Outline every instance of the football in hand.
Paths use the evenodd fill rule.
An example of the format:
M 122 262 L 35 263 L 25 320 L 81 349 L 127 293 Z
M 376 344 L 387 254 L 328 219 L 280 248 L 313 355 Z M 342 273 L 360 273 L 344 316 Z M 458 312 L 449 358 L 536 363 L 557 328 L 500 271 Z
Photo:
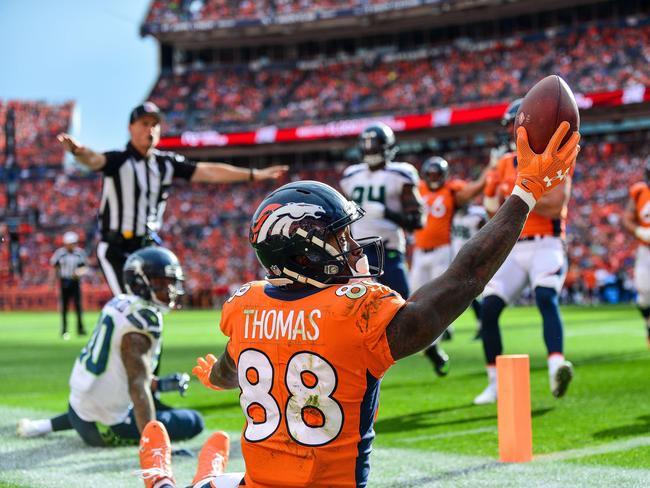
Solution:
M 530 89 L 524 98 L 517 112 L 514 122 L 515 140 L 518 127 L 523 126 L 527 132 L 530 147 L 537 154 L 543 153 L 550 139 L 562 121 L 567 121 L 570 125 L 570 129 L 564 138 L 560 147 L 568 140 L 573 132 L 579 130 L 580 118 L 575 98 L 568 84 L 560 77 L 556 75 L 550 75 L 541 80 Z

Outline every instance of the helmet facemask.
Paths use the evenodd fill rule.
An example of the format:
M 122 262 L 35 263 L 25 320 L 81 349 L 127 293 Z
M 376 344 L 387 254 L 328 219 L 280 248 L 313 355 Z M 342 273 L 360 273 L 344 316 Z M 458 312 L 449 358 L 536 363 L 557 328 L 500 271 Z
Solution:
M 424 179 L 429 189 L 435 191 L 441 188 L 444 184 L 446 180 L 446 174 L 442 171 L 438 169 L 434 168 L 424 174 Z
M 266 280 L 272 284 L 280 286 L 296 283 L 308 284 L 318 288 L 324 288 L 337 284 L 347 284 L 351 279 L 374 278 L 383 275 L 383 245 L 380 237 L 367 237 L 355 241 L 354 247 L 349 246 L 349 241 L 343 237 L 345 232 L 349 232 L 350 224 L 364 216 L 365 212 L 354 203 L 350 202 L 350 213 L 345 217 L 326 226 L 317 219 L 307 218 L 293 224 L 289 231 L 291 243 L 282 250 L 289 256 L 289 264 L 282 269 L 272 266 Z M 370 266 L 364 250 L 373 247 L 379 259 L 378 266 Z
M 362 137 L 361 142 L 362 160 L 370 167 L 377 167 L 386 162 L 386 155 L 381 143 L 377 137 L 367 136 L 369 137 Z
M 144 271 L 140 261 L 134 260 L 130 270 L 133 274 L 133 278 L 124 283 L 128 293 L 136 295 L 146 300 L 151 302 L 164 312 L 168 312 L 173 309 L 179 309 L 181 306 L 179 299 L 185 294 L 183 286 L 184 276 L 181 266 L 166 265 L 164 272 L 164 276 L 154 276 L 148 277 Z

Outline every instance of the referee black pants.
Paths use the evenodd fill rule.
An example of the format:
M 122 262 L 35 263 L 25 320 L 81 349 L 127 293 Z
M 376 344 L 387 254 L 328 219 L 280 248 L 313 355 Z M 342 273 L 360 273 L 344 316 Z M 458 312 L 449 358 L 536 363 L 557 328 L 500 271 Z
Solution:
M 82 313 L 81 292 L 79 280 L 71 279 L 62 279 L 60 283 L 61 293 L 62 328 L 61 335 L 67 333 L 67 316 L 69 304 L 71 300 L 74 302 L 77 319 L 77 331 L 80 335 L 85 333 L 82 318 Z
M 97 255 L 99 263 L 108 285 L 114 296 L 126 292 L 124 285 L 122 272 L 124 264 L 130 254 L 141 248 L 141 239 L 134 239 L 131 241 L 125 241 L 124 244 L 117 244 L 104 241 L 99 242 L 97 248 Z

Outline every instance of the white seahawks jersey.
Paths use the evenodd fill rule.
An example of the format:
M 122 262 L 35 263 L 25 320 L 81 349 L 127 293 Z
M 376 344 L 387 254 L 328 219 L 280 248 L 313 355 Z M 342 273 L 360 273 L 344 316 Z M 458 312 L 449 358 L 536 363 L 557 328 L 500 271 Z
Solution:
M 400 213 L 402 212 L 401 196 L 403 185 L 413 185 L 417 188 L 419 184 L 419 177 L 417 171 L 411 164 L 402 162 L 388 162 L 384 168 L 372 172 L 365 163 L 356 164 L 349 167 L 344 171 L 340 184 L 341 188 L 346 195 L 357 203 L 363 208 L 365 203 L 372 201 L 381 203 L 391 210 Z M 405 235 L 403 229 L 393 222 L 384 218 L 371 218 L 367 216 L 356 222 L 352 226 L 353 237 L 380 236 L 386 248 L 405 252 Z
M 487 214 L 483 206 L 477 205 L 471 205 L 466 209 L 458 209 L 455 213 L 452 222 L 451 242 L 452 250 L 452 256 L 455 257 L 465 243 L 477 233 L 487 220 Z
M 88 342 L 75 362 L 70 378 L 70 404 L 74 410 L 83 420 L 100 422 L 106 425 L 112 425 L 123 422 L 127 416 L 132 402 L 129 394 L 127 373 L 121 357 L 121 345 L 124 335 L 135 332 L 146 335 L 153 342 L 148 354 L 151 364 L 151 370 L 155 369 L 160 351 L 163 322 L 162 313 L 151 304 L 136 296 L 121 294 L 109 301 L 103 308 L 97 324 Z

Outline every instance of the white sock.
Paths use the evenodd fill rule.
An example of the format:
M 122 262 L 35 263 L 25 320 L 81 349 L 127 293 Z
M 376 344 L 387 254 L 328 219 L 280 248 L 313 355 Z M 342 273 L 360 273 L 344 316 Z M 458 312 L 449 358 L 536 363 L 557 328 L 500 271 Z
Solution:
M 497 380 L 497 373 L 496 366 L 488 366 L 486 367 L 488 378 L 489 385 L 490 384 L 496 384 Z
M 565 359 L 563 354 L 559 353 L 554 353 L 549 356 L 547 360 L 549 375 L 553 376 L 559 367 L 564 363 Z
M 43 419 L 39 420 L 33 420 L 32 422 L 32 426 L 39 432 L 45 434 L 52 432 L 52 424 L 50 420 L 51 419 Z

